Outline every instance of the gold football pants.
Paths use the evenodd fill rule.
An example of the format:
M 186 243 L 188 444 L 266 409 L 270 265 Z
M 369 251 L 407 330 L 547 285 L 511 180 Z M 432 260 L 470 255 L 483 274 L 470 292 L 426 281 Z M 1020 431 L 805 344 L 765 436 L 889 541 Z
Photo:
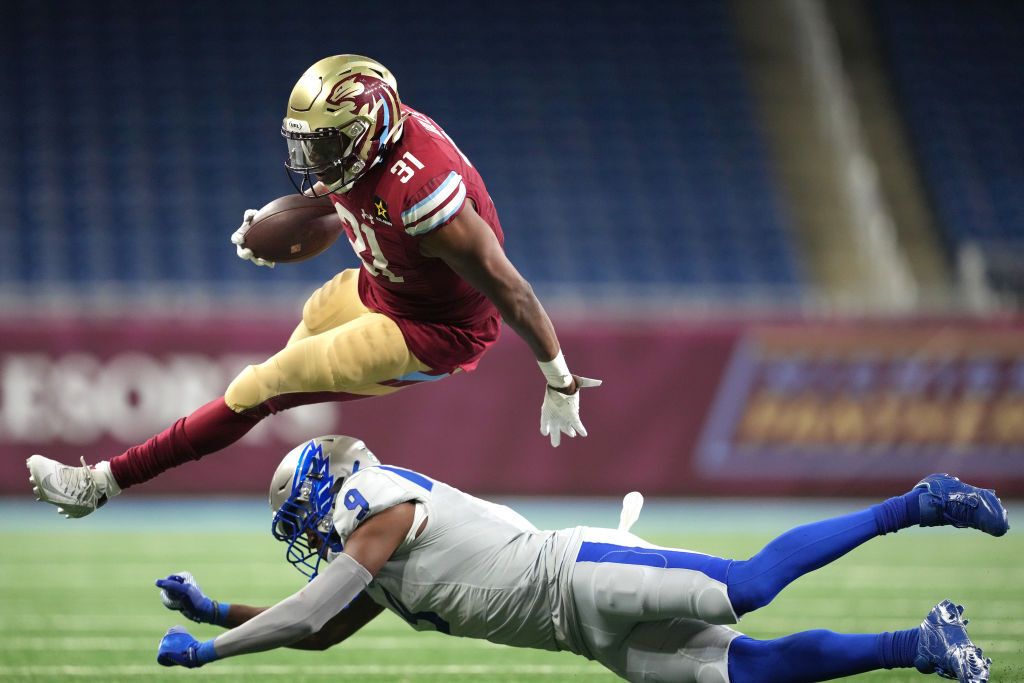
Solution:
M 263 363 L 246 367 L 230 384 L 225 394 L 225 402 L 233 411 L 242 412 L 282 394 L 305 392 L 339 392 L 368 396 L 382 395 L 396 392 L 401 387 L 385 386 L 380 383 L 400 378 L 410 373 L 430 370 L 410 352 L 398 326 L 390 319 L 365 307 L 360 300 L 357 289 L 358 269 L 350 269 L 341 272 L 317 290 L 304 305 L 302 318 L 285 347 Z

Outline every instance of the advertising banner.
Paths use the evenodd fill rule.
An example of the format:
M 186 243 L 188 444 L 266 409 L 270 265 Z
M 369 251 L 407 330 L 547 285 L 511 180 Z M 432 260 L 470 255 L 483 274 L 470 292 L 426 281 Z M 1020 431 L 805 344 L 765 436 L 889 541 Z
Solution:
M 239 442 L 132 489 L 132 493 L 263 493 L 277 463 L 289 449 L 315 435 L 341 432 L 363 438 L 383 461 L 419 470 L 472 492 L 500 494 L 619 495 L 636 488 L 648 495 L 882 495 L 897 492 L 932 471 L 950 471 L 1016 495 L 1024 495 L 1024 325 L 967 321 L 897 322 L 591 321 L 557 325 L 561 342 L 573 371 L 605 381 L 580 398 L 588 438 L 565 439 L 557 450 L 537 433 L 544 382 L 525 343 L 507 330 L 476 371 L 406 389 L 390 397 L 292 408 L 266 419 Z M 218 395 L 245 365 L 265 359 L 288 339 L 293 320 L 239 318 L 130 318 L 0 320 L 0 495 L 29 495 L 24 459 L 35 452 L 69 463 L 107 459 L 144 440 Z
M 788 480 L 795 478 L 863 487 L 858 481 L 915 477 L 926 471 L 964 472 L 993 482 L 1020 479 L 1024 473 L 1024 331 L 1018 328 L 977 325 L 806 324 L 751 327 L 742 332 L 718 389 L 697 450 L 694 468 L 708 480 L 752 477 Z

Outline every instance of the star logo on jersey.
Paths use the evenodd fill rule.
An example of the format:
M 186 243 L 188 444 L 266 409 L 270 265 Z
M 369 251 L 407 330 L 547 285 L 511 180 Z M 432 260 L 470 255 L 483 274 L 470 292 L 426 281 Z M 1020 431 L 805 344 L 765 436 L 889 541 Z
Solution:
M 386 203 L 379 197 L 375 195 L 374 200 L 375 218 L 378 219 L 383 223 L 390 226 L 392 224 L 389 218 L 389 212 Z

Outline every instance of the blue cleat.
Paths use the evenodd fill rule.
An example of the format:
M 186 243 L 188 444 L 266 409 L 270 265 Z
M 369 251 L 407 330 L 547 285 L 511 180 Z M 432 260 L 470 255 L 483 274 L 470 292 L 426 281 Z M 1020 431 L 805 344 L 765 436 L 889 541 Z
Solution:
M 945 599 L 931 610 L 921 625 L 918 651 L 913 665 L 922 673 L 935 673 L 944 678 L 957 680 L 961 683 L 985 683 L 989 680 L 991 659 L 984 658 L 982 650 L 973 644 L 966 631 L 967 620 L 962 618 L 963 607 Z
M 960 528 L 968 527 L 978 529 L 997 537 L 1005 534 L 1009 528 L 1007 511 L 992 489 L 981 489 L 962 482 L 956 477 L 943 473 L 930 475 L 916 485 L 915 490 L 923 490 L 919 497 L 920 513 L 920 527 L 950 525 Z

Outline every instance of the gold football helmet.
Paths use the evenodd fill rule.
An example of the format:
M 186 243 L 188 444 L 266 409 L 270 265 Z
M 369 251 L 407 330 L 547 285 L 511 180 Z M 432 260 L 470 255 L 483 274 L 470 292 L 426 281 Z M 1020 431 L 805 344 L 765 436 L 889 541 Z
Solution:
M 315 178 L 325 183 L 330 192 L 345 193 L 382 158 L 390 143 L 396 139 L 404 121 L 395 78 L 386 67 L 367 57 L 349 54 L 328 57 L 313 64 L 302 76 L 292 90 L 281 132 L 287 141 L 288 158 L 285 164 L 299 192 L 314 188 Z M 292 174 L 300 175 L 299 182 Z

